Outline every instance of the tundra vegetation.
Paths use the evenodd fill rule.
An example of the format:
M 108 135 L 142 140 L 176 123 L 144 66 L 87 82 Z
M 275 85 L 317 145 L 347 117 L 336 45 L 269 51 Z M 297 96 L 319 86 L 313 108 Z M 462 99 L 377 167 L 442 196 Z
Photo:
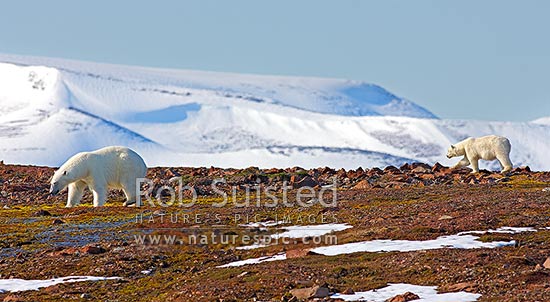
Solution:
M 453 169 L 436 164 L 432 166 L 417 163 L 394 167 L 348 170 L 324 168 L 306 170 L 299 168 L 277 169 L 159 168 L 148 169 L 148 176 L 158 188 L 176 176 L 198 193 L 197 202 L 191 207 L 163 206 L 132 208 L 121 206 L 126 197 L 120 191 L 110 191 L 105 207 L 93 208 L 91 194 L 85 194 L 79 208 L 65 208 L 66 193 L 48 197 L 48 181 L 54 170 L 47 167 L 0 165 L 0 278 L 45 279 L 74 275 L 116 277 L 121 279 L 61 284 L 26 292 L 0 292 L 0 299 L 7 301 L 63 301 L 74 299 L 133 301 L 209 301 L 221 299 L 225 301 L 292 301 L 301 289 L 338 293 L 368 291 L 394 282 L 438 287 L 439 292 L 463 291 L 480 294 L 479 301 L 503 300 L 541 301 L 546 299 L 550 278 L 550 172 L 532 172 L 527 167 L 514 169 L 507 175 L 482 170 L 474 175 L 469 168 Z M 462 232 L 492 230 L 502 227 L 531 227 L 537 231 L 510 233 L 482 233 L 477 235 L 481 242 L 515 242 L 498 248 L 460 249 L 443 248 L 408 252 L 362 252 L 332 256 L 318 255 L 309 250 L 326 242 L 296 240 L 289 243 L 279 242 L 256 248 L 242 248 L 246 243 L 172 243 L 163 238 L 185 238 L 191 234 L 241 237 L 260 235 L 272 235 L 284 232 L 284 226 L 324 224 L 346 224 L 352 226 L 323 236 L 337 236 L 338 244 L 380 239 L 407 240 L 429 240 Z M 284 182 L 289 183 L 288 198 L 292 201 L 298 189 L 306 183 L 317 191 L 337 180 L 337 205 L 325 207 L 312 198 L 308 207 L 279 205 L 272 207 L 258 206 L 234 207 L 230 201 L 223 207 L 212 207 L 224 199 L 211 189 L 212 181 L 221 177 L 227 182 L 216 186 L 229 194 L 234 186 L 238 198 L 245 198 L 246 189 L 271 185 L 281 188 Z M 240 266 L 219 267 L 236 261 L 283 254 L 287 259 Z M 136 235 L 161 235 L 159 242 L 137 242 Z M 274 195 L 281 197 L 283 191 L 275 190 Z M 192 197 L 184 194 L 184 201 Z

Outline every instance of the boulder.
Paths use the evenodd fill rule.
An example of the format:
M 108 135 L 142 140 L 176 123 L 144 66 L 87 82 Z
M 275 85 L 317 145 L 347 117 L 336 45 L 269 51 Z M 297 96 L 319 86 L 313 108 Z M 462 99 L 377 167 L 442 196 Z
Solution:
M 81 249 L 82 253 L 89 254 L 93 254 L 91 255 L 105 253 L 106 251 L 105 249 L 99 246 L 86 246 Z
M 305 177 L 293 183 L 293 188 L 297 189 L 299 188 L 306 187 L 310 187 L 312 188 L 318 185 L 318 182 L 315 180 L 310 176 L 305 176 Z
M 352 189 L 367 189 L 371 187 L 371 185 L 367 179 L 363 179 L 355 184 Z
M 411 170 L 411 172 L 416 174 L 431 173 L 432 171 L 431 169 L 424 166 L 418 166 Z
M 438 162 L 436 162 L 433 166 L 431 170 L 433 171 L 431 172 L 439 172 L 445 169 L 446 169 L 448 168 L 442 165 Z
M 406 293 L 399 295 L 397 295 L 393 297 L 386 300 L 386 302 L 406 302 L 419 299 L 421 298 L 417 295 L 411 292 L 406 292 Z
M 304 300 L 314 298 L 322 298 L 327 297 L 331 294 L 328 288 L 323 286 L 314 286 L 314 287 L 295 289 L 291 290 L 290 293 L 295 297 L 300 300 Z

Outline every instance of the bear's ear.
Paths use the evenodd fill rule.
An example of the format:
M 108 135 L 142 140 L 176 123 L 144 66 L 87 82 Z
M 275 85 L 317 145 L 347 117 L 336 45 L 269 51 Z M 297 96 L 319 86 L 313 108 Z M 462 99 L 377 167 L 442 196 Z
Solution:
M 453 149 L 457 148 L 453 145 L 451 145 L 451 148 Z

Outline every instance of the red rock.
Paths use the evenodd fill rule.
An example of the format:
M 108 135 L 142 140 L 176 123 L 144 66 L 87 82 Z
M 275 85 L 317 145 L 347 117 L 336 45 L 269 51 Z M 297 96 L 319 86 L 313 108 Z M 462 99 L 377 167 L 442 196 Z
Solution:
M 462 180 L 463 183 L 472 184 L 478 184 L 479 182 L 475 175 L 471 174 L 467 176 Z
M 182 175 L 176 171 L 176 170 L 172 168 L 168 168 L 167 170 L 166 168 L 165 174 L 166 176 L 171 178 L 172 177 L 178 177 Z
M 431 180 L 435 179 L 435 175 L 433 174 L 429 174 L 425 173 L 427 174 L 421 174 L 419 177 L 424 180 Z
M 371 187 L 371 185 L 367 179 L 363 179 L 354 185 L 352 189 L 367 189 Z
M 418 167 L 423 167 L 423 168 L 431 170 L 432 167 L 429 165 L 425 163 L 417 162 L 410 164 L 411 170 L 412 170 Z
M 299 171 L 305 171 L 304 169 L 298 166 L 294 166 L 296 167 L 288 168 L 287 167 L 286 171 L 291 173 L 295 173 Z
M 410 177 L 407 177 L 409 176 L 402 174 L 398 174 L 400 175 L 396 175 L 391 178 L 392 181 L 402 182 L 406 182 L 409 183 L 410 181 Z
M 410 171 L 413 173 L 419 174 L 424 173 L 431 173 L 431 169 L 427 168 L 423 166 L 418 166 Z
M 270 168 L 272 169 L 268 169 L 263 172 L 266 174 L 274 174 L 281 173 L 283 170 L 276 168 Z
M 383 174 L 383 172 L 380 168 L 375 167 L 371 169 L 367 172 L 367 174 L 368 176 L 381 175 Z
M 351 179 L 356 179 L 364 175 L 365 173 L 362 168 L 358 168 L 356 171 L 352 170 L 348 171 L 347 173 L 347 177 Z
M 252 183 L 256 182 L 256 181 L 258 177 L 256 174 L 250 174 L 245 177 L 245 181 L 248 183 Z
M 310 187 L 312 188 L 318 185 L 318 182 L 315 180 L 310 176 L 306 176 L 297 182 L 293 183 L 293 187 L 296 189 L 304 187 Z M 292 179 L 291 182 L 292 184 Z
M 382 170 L 386 173 L 396 174 L 400 174 L 401 172 L 401 170 L 400 170 L 394 166 L 390 166 L 392 165 L 388 166 Z
M 50 253 L 50 256 L 64 256 L 75 255 L 80 253 L 80 250 L 76 248 L 72 247 L 57 251 L 55 251 Z
M 333 175 L 335 172 L 335 170 L 331 168 L 327 167 L 325 167 L 321 169 L 320 173 L 324 175 Z
M 349 295 L 355 294 L 355 292 L 350 288 L 348 288 L 342 292 L 342 294 Z
M 519 167 L 515 168 L 510 172 L 514 173 L 530 173 L 531 171 L 530 167 L 528 166 L 522 166 L 524 167 Z
M 293 184 L 297 182 L 298 182 L 299 178 L 298 176 L 294 175 L 293 174 L 290 178 L 290 183 Z
M 303 300 L 314 298 L 322 298 L 330 296 L 330 292 L 328 288 L 323 286 L 313 286 L 315 287 L 296 289 L 294 289 L 290 291 L 291 294 L 298 299 Z
M 399 295 L 393 297 L 386 300 L 386 302 L 406 302 L 419 299 L 421 298 L 417 295 L 411 292 L 406 292 L 406 293 Z
M 343 169 L 338 170 L 336 174 L 339 177 L 344 178 L 342 177 L 347 177 L 347 173 L 345 169 L 341 168 Z
M 432 168 L 432 172 L 441 172 L 449 169 L 449 168 L 442 165 L 438 162 L 436 162 Z
M 99 246 L 86 246 L 81 249 L 82 253 L 91 254 L 98 254 L 105 253 L 106 251 L 105 249 Z
M 200 190 L 197 186 L 193 185 L 190 184 L 188 189 L 184 190 L 182 193 L 183 197 L 186 198 L 192 198 L 193 196 L 193 192 L 196 192 L 198 196 L 199 195 L 198 193 Z
M 403 164 L 400 168 L 400 170 L 404 172 L 412 170 L 411 165 L 407 163 Z

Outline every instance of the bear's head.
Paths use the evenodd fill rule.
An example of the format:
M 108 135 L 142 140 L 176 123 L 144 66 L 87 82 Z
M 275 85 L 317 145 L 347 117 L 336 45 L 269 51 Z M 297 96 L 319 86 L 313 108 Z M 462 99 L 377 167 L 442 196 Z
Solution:
M 71 181 L 69 177 L 69 173 L 68 171 L 63 169 L 58 169 L 60 170 L 56 171 L 51 179 L 50 184 L 51 184 L 49 193 L 52 195 L 55 195 L 64 189 Z
M 451 145 L 448 150 L 447 154 L 447 158 L 449 158 L 449 159 L 453 157 L 460 156 L 458 153 L 458 149 L 455 147 L 457 146 Z

